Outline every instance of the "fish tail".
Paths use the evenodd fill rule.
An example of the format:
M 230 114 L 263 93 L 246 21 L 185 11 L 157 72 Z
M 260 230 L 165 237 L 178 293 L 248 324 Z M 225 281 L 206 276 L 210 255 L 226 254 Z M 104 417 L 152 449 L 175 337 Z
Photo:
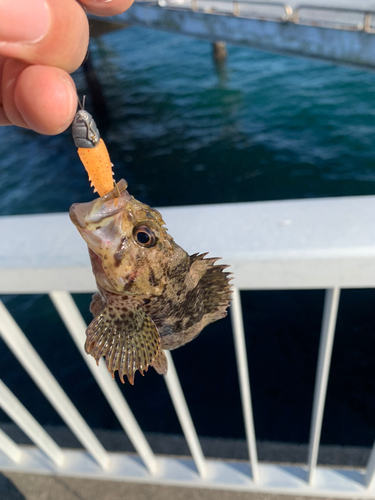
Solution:
M 86 331 L 86 337 L 85 350 L 98 362 L 101 357 L 105 355 L 107 369 L 113 376 L 118 370 L 120 380 L 124 383 L 124 376 L 128 378 L 129 382 L 133 385 L 137 369 L 142 375 L 155 360 L 160 352 L 160 336 L 156 326 L 150 317 L 146 315 L 142 309 L 131 310 L 121 315 L 111 307 L 105 306 L 93 320 Z

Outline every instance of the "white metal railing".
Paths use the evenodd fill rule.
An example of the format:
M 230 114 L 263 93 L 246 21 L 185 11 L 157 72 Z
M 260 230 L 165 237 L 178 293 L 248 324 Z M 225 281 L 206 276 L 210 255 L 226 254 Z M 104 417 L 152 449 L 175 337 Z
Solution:
M 296 24 L 309 25 L 334 29 L 364 31 L 370 33 L 375 33 L 375 29 L 372 25 L 373 17 L 375 13 L 368 9 L 363 9 L 349 8 L 337 6 L 300 4 L 294 6 L 284 2 L 279 2 L 255 0 L 158 0 L 159 7 L 182 8 L 189 8 L 194 11 L 203 11 L 208 14 L 213 13 L 220 13 L 231 14 L 237 17 L 248 17 L 254 19 L 288 22 Z
M 247 15 L 248 17 L 281 21 L 293 21 L 293 8 L 288 4 L 281 2 L 263 2 L 259 0 L 174 0 L 158 0 L 158 5 L 161 7 L 184 8 L 189 8 L 194 11 L 202 10 L 208 13 L 216 13 L 225 11 L 226 13 L 230 13 L 235 16 L 241 17 L 241 7 L 252 7 L 258 10 L 258 16 L 256 12 Z
M 107 452 L 39 356 L 4 305 L 0 302 L 0 336 L 87 451 L 61 449 L 52 439 L 4 383 L 0 381 L 0 406 L 29 437 L 35 443 L 35 447 L 19 446 L 0 430 L 0 470 L 146 482 L 249 491 L 262 491 L 320 496 L 331 496 L 375 498 L 375 446 L 365 470 L 340 469 L 340 473 L 331 467 L 317 467 L 317 459 L 339 300 L 341 288 L 375 287 L 375 222 L 374 217 L 375 197 L 364 197 L 168 208 L 161 210 L 171 233 L 191 254 L 199 248 L 224 257 L 232 266 L 235 278 L 231 315 L 240 391 L 251 468 L 246 472 L 240 462 L 205 459 L 171 356 L 167 353 L 169 368 L 165 381 L 192 456 L 192 465 L 185 460 L 154 454 L 120 390 L 103 365 L 96 366 L 95 361 L 83 352 L 86 324 L 69 292 L 93 292 L 95 288 L 85 245 L 66 215 L 0 217 L 0 233 L 8 235 L 0 243 L 0 293 L 48 293 L 57 311 L 117 418 L 134 446 L 142 462 L 130 454 Z M 257 289 L 285 289 L 290 288 L 326 288 L 311 426 L 308 461 L 306 465 L 293 467 L 258 462 L 244 327 L 242 317 L 240 290 Z M 197 225 L 197 220 L 211 222 Z
M 234 337 L 235 349 L 242 405 L 245 429 L 253 479 L 255 483 L 259 481 L 259 472 L 255 432 L 253 419 L 253 415 L 250 386 L 249 373 L 247 359 L 245 337 L 242 313 L 240 294 L 238 289 L 234 288 L 233 293 L 231 314 L 232 326 Z
M 149 445 L 138 425 L 117 384 L 113 381 L 111 376 L 104 364 L 97 366 L 93 361 L 86 353 L 84 349 L 86 325 L 73 299 L 70 294 L 64 291 L 57 291 L 49 293 L 52 301 L 84 360 L 124 430 L 127 434 L 134 447 L 151 473 L 155 473 L 157 469 L 157 462 Z
M 313 403 L 313 411 L 311 424 L 309 454 L 308 460 L 309 472 L 309 482 L 313 483 L 316 470 L 317 461 L 321 432 L 328 380 L 334 338 L 338 308 L 340 293 L 340 289 L 337 287 L 326 291 L 320 346 L 319 350 L 317 374 Z
M 25 433 L 59 468 L 63 466 L 65 459 L 64 453 L 61 449 L 51 438 L 45 431 L 43 428 L 26 409 L 13 394 L 0 379 L 0 396 L 1 406 L 8 415 Z M 8 450 L 8 444 L 4 444 L 4 450 Z M 17 455 L 20 459 L 21 454 Z

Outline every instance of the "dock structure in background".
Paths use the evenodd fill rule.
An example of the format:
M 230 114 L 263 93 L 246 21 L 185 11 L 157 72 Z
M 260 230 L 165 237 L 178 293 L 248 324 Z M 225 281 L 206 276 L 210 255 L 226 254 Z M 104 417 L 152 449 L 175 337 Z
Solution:
M 160 2 L 136 1 L 132 7 L 124 13 L 112 18 L 108 18 L 108 22 L 124 23 L 124 25 L 136 25 L 169 32 L 188 35 L 214 43 L 219 41 L 284 55 L 314 58 L 338 64 L 344 64 L 375 69 L 375 13 L 368 9 L 356 9 L 324 5 L 293 5 L 293 3 L 252 1 L 244 0 L 158 0 Z

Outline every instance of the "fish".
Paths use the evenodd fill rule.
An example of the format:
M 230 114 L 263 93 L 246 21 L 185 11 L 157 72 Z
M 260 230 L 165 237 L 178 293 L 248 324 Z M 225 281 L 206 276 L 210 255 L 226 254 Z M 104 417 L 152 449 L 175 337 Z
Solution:
M 123 178 L 109 193 L 90 202 L 73 204 L 70 210 L 70 218 L 87 244 L 93 272 L 96 280 L 98 291 L 93 297 L 90 308 L 94 318 L 87 328 L 86 333 L 85 351 L 99 363 L 99 358 L 104 357 L 107 368 L 114 379 L 116 370 L 122 383 L 126 377 L 133 386 L 137 370 L 142 376 L 151 365 L 160 375 L 166 374 L 168 367 L 164 350 L 173 350 L 193 340 L 208 324 L 225 317 L 231 298 L 231 273 L 226 271 L 227 265 L 216 264 L 217 258 L 208 258 L 206 253 L 190 255 L 178 245 L 167 231 L 161 213 L 136 199 L 127 192 L 127 183 Z

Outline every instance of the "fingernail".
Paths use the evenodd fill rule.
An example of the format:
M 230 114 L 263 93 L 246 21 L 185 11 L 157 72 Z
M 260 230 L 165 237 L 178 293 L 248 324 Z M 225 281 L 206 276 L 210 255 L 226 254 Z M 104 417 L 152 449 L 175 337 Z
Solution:
M 64 122 L 56 133 L 60 133 L 66 129 L 70 125 L 72 121 L 72 111 L 75 112 L 77 108 L 77 91 L 74 83 L 72 79 L 68 76 L 60 75 L 59 80 L 64 83 L 66 96 L 65 99 L 66 111 L 66 117 Z
M 44 0 L 0 0 L 0 42 L 21 42 L 34 43 L 40 40 L 48 33 L 50 26 L 50 14 L 48 6 Z

